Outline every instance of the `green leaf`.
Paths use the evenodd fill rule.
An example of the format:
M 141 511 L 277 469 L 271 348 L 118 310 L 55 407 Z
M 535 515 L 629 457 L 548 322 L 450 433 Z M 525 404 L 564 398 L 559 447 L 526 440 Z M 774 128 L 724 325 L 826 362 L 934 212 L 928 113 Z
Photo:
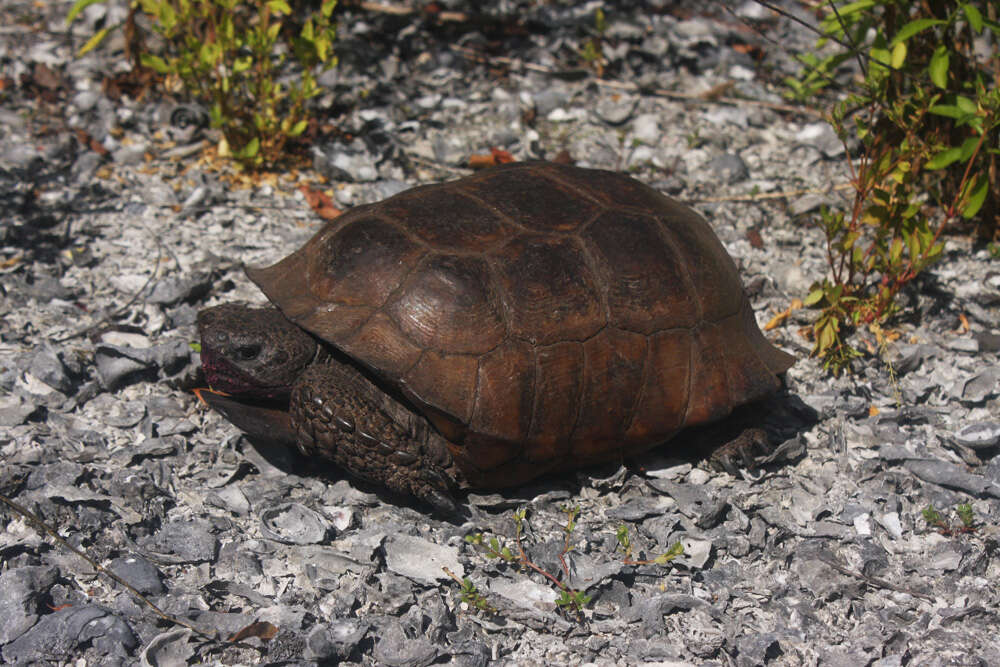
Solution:
M 981 174 L 977 176 L 978 184 L 972 188 L 967 200 L 961 207 L 961 214 L 963 218 L 970 219 L 978 213 L 984 203 L 988 189 L 988 178 Z
M 160 2 L 158 9 L 158 19 L 164 31 L 168 34 L 172 32 L 177 23 L 177 18 L 175 10 L 169 2 Z
M 880 66 L 884 69 L 890 65 L 891 57 L 890 53 L 888 49 L 872 47 L 870 50 L 869 56 L 872 64 Z
M 78 57 L 83 56 L 97 46 L 106 36 L 110 30 L 110 28 L 105 27 L 94 34 L 77 53 Z
M 935 155 L 924 165 L 926 169 L 935 170 L 944 168 L 961 159 L 962 151 L 961 147 L 950 147 L 939 152 Z
M 231 14 L 225 14 L 222 18 L 220 26 L 220 33 L 230 44 L 235 40 L 235 27 Z
M 68 25 L 84 10 L 88 7 L 94 4 L 106 1 L 104 0 L 78 0 L 71 8 L 65 20 L 65 24 Z
M 912 259 L 919 257 L 919 235 L 915 233 L 911 233 L 905 237 L 908 256 Z M 890 249 L 890 263 L 892 266 L 896 265 L 900 262 L 904 245 L 903 240 L 899 238 L 895 238 L 892 243 Z
M 326 63 L 329 57 L 330 41 L 325 38 L 319 38 L 314 41 L 313 45 L 315 49 L 318 60 L 323 63 Z
M 218 128 L 223 126 L 225 119 L 221 105 L 217 102 L 210 108 L 209 112 L 212 128 Z
M 294 125 L 288 133 L 288 137 L 296 137 L 302 134 L 308 126 L 308 121 L 304 119 Z
M 962 9 L 968 19 L 970 27 L 972 27 L 974 31 L 978 33 L 982 32 L 984 25 L 983 17 L 978 9 L 970 4 L 966 3 L 962 5 Z
M 978 112 L 978 106 L 975 101 L 965 96 L 957 95 L 955 101 L 958 108 L 967 113 L 974 114 Z
M 292 14 L 292 9 L 285 0 L 268 0 L 267 5 L 272 12 L 286 14 Z
M 233 62 L 233 73 L 238 74 L 248 70 L 252 66 L 253 60 L 251 56 L 248 55 L 237 59 Z
M 959 159 L 964 162 L 971 158 L 980 142 L 978 136 L 973 136 L 967 138 L 960 147 L 961 152 L 961 156 Z
M 260 142 L 258 137 L 254 137 L 237 153 L 237 157 L 241 159 L 252 158 L 258 154 L 260 146 Z
M 321 8 L 321 12 L 324 18 L 329 19 L 337 3 L 337 0 L 324 0 Z
M 904 42 L 913 36 L 926 29 L 936 25 L 944 24 L 945 21 L 936 19 L 922 18 L 911 21 L 902 27 L 892 40 L 891 45 L 894 46 Z
M 936 48 L 930 62 L 928 71 L 932 82 L 940 88 L 947 89 L 947 76 L 949 65 L 949 55 L 947 46 L 941 45 Z
M 315 34 L 314 25 L 311 18 L 304 23 L 300 33 L 300 37 L 304 40 L 309 42 L 313 42 L 315 38 Z
M 169 73 L 170 69 L 167 63 L 161 57 L 150 54 L 141 54 L 140 60 L 143 65 L 152 69 L 161 74 L 165 74 Z
M 943 116 L 955 119 L 959 119 L 964 118 L 969 115 L 967 112 L 955 105 L 934 105 L 928 109 L 929 112 L 935 115 Z
M 815 331 L 816 339 L 815 352 L 821 354 L 833 346 L 837 338 L 837 334 L 836 321 L 832 319 L 828 319 L 817 325 Z
M 875 0 L 859 0 L 840 7 L 837 11 L 841 17 L 844 17 L 854 13 L 862 11 L 875 5 Z
M 905 42 L 900 42 L 894 46 L 891 51 L 891 66 L 896 69 L 898 69 L 902 67 L 905 61 L 907 53 L 907 47 Z

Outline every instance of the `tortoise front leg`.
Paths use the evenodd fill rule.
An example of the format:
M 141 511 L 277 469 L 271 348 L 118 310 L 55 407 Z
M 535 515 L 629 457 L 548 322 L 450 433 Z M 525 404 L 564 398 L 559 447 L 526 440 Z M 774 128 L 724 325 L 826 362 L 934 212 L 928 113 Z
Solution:
M 290 404 L 292 427 L 296 432 L 298 448 L 308 457 L 316 456 L 331 460 L 352 475 L 385 487 L 393 491 L 418 498 L 445 514 L 457 514 L 457 508 L 449 493 L 456 474 L 445 440 L 424 419 L 384 392 L 352 366 L 331 359 L 308 368 L 293 387 Z

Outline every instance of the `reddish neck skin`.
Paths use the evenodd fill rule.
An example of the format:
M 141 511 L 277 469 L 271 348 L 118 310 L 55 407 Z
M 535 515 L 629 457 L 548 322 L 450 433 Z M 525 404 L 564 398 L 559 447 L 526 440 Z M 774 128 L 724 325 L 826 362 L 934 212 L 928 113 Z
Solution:
M 207 382 L 212 389 L 224 392 L 236 398 L 258 401 L 287 401 L 291 391 L 290 386 L 279 386 L 262 385 L 236 367 L 222 355 L 203 343 L 200 355 L 202 368 Z

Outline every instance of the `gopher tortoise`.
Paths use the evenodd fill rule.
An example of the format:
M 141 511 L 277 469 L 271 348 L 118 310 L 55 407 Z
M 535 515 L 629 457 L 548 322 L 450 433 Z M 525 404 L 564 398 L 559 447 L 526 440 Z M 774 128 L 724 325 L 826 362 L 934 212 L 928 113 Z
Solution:
M 496 488 L 520 484 L 545 473 L 623 459 L 668 440 L 682 428 L 723 418 L 735 407 L 774 392 L 794 358 L 770 345 L 759 329 L 734 264 L 706 221 L 693 211 L 631 178 L 612 172 L 546 163 L 518 163 L 495 168 L 447 183 L 418 187 L 377 203 L 356 208 L 327 223 L 305 245 L 273 266 L 245 270 L 276 308 L 221 305 L 199 312 L 202 366 L 209 386 L 230 396 L 221 412 L 245 430 L 293 441 L 305 455 L 335 462 L 350 474 L 445 509 L 454 509 L 451 493 L 458 488 Z

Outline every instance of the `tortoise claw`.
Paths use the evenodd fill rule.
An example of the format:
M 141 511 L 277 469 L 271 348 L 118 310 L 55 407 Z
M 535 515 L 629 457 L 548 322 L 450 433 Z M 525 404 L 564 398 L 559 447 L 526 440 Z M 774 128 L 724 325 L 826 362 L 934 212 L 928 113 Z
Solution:
M 462 516 L 458 504 L 446 493 L 432 487 L 427 487 L 418 494 L 419 499 L 431 506 L 437 512 L 445 517 L 454 518 L 461 518 Z

